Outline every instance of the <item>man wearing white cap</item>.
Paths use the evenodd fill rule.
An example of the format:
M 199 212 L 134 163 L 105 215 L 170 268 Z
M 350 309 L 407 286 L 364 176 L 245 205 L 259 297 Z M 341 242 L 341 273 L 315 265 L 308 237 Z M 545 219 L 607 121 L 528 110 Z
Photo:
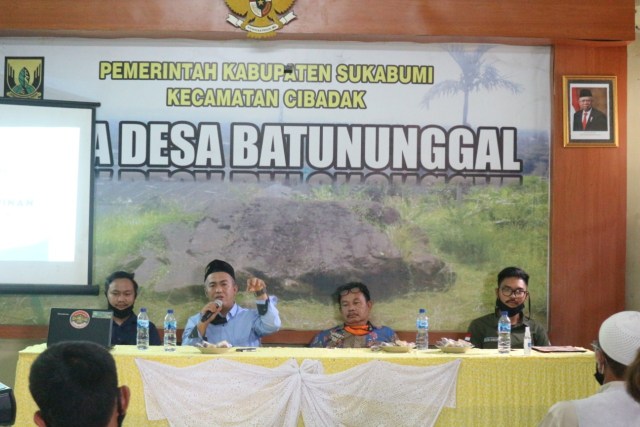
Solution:
M 640 405 L 626 392 L 624 379 L 627 368 L 633 361 L 640 348 L 640 312 L 634 311 L 623 311 L 613 315 L 604 321 L 599 330 L 598 342 L 594 343 L 597 365 L 596 379 L 600 376 L 603 380 L 602 385 L 597 394 L 581 400 L 559 402 L 553 405 L 538 427 L 563 426 L 579 426 L 636 427 L 640 426 Z

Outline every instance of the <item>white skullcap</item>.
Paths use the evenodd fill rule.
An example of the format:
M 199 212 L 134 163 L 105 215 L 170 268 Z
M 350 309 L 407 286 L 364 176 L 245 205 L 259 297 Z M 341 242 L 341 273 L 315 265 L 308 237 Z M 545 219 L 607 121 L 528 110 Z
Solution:
M 630 365 L 640 348 L 640 312 L 636 311 L 624 311 L 615 314 L 606 319 L 602 324 L 599 331 L 599 344 L 603 351 L 612 359 L 626 366 Z

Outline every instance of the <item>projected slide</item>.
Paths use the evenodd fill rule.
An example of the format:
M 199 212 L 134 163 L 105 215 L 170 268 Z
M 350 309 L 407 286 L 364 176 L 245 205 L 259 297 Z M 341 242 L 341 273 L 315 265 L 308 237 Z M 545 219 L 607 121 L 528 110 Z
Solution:
M 4 183 L 0 189 L 0 231 L 0 261 L 74 261 L 76 232 L 75 228 L 77 207 L 78 178 L 79 128 L 17 128 L 0 128 L 0 182 Z
M 93 146 L 93 133 L 96 104 L 43 100 L 30 102 L 0 98 L 0 291 L 4 285 L 21 288 L 56 285 L 90 285 L 91 267 L 91 210 Z

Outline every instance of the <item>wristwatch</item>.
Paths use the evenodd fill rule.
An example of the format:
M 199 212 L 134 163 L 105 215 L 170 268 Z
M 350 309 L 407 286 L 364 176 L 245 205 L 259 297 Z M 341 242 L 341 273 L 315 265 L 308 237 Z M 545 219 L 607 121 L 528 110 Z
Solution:
M 269 299 L 264 300 L 264 304 L 256 304 L 259 315 L 263 315 L 267 313 L 268 309 L 269 301 Z

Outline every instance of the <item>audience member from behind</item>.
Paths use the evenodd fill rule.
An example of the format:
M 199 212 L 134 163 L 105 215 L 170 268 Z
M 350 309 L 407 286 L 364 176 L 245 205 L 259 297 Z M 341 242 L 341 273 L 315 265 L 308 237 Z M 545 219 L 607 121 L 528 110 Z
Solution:
M 524 315 L 525 302 L 529 297 L 528 287 L 529 275 L 523 270 L 517 267 L 508 267 L 500 271 L 497 277 L 496 300 L 494 312 L 473 320 L 467 329 L 471 336 L 471 342 L 476 348 L 487 349 L 497 349 L 498 334 L 497 329 L 499 319 L 502 311 L 507 311 L 511 322 L 511 348 L 523 348 L 524 336 L 526 327 L 530 327 L 532 346 L 549 346 L 549 340 L 544 327 L 529 317 Z
M 115 361 L 108 351 L 100 345 L 94 343 L 78 341 L 79 342 L 64 342 L 52 345 L 39 355 L 31 367 L 29 378 L 29 388 L 32 396 L 39 409 L 34 413 L 34 422 L 41 427 L 104 427 L 121 426 L 129 403 L 130 391 L 127 386 L 118 387 L 118 381 Z
M 182 345 L 194 345 L 205 341 L 215 344 L 225 341 L 236 347 L 242 346 L 255 347 L 260 346 L 262 337 L 278 331 L 281 326 L 281 321 L 276 307 L 277 297 L 267 295 L 265 281 L 254 277 L 247 279 L 247 291 L 255 294 L 257 309 L 249 309 L 241 307 L 235 302 L 238 289 L 235 279 L 235 270 L 231 265 L 224 261 L 216 259 L 210 262 L 205 269 L 204 278 L 204 291 L 209 301 L 202 307 L 201 311 L 188 319 L 182 338 Z
M 396 334 L 391 328 L 384 326 L 374 326 L 369 319 L 373 303 L 371 299 L 369 289 L 364 284 L 357 282 L 351 282 L 337 288 L 332 297 L 338 304 L 344 323 L 327 330 L 322 331 L 316 335 L 310 344 L 310 347 L 345 348 L 365 348 L 381 342 L 394 342 L 399 339 Z
M 596 358 L 596 365 L 597 373 L 596 378 L 600 377 L 603 385 L 596 394 L 584 399 L 559 402 L 553 405 L 541 423 L 540 427 L 604 426 L 611 427 L 628 427 L 640 425 L 640 406 L 626 390 L 624 379 L 627 368 L 633 361 L 640 348 L 640 312 L 634 311 L 623 311 L 613 315 L 604 321 L 599 330 L 598 341 L 593 344 Z
M 123 271 L 117 271 L 108 276 L 105 282 L 105 294 L 107 298 L 109 310 L 113 310 L 112 324 L 112 334 L 111 345 L 136 345 L 137 325 L 137 315 L 134 311 L 134 304 L 136 300 L 138 292 L 138 285 L 134 278 L 134 274 Z M 150 345 L 162 345 L 156 325 L 150 322 L 149 335 L 149 341 Z
M 640 349 L 634 361 L 627 369 L 627 390 L 632 397 L 640 404 Z

